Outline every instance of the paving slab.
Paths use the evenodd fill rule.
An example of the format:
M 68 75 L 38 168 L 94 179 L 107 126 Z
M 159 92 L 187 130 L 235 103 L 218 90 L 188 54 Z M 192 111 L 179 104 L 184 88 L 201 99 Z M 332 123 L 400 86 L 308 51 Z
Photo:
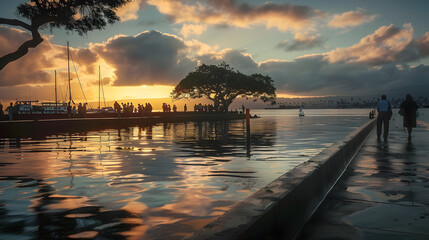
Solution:
M 325 200 L 310 220 L 302 229 L 297 239 L 301 240 L 334 239 L 422 239 L 429 239 L 429 130 L 424 128 L 416 128 L 413 132 L 413 140 L 408 142 L 406 134 L 402 129 L 395 129 L 390 132 L 388 141 L 376 140 L 375 128 L 371 134 Z

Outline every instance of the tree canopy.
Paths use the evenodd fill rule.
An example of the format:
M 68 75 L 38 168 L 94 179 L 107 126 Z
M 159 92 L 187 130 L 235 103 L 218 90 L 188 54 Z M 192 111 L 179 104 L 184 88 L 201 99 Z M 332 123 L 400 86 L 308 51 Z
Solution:
M 18 59 L 28 53 L 28 48 L 34 48 L 43 41 L 38 30 L 45 27 L 56 28 L 63 28 L 68 31 L 74 31 L 81 35 L 83 35 L 90 31 L 98 29 L 103 29 L 108 23 L 112 24 L 120 19 L 114 11 L 132 0 L 31 0 L 17 6 L 17 12 L 18 15 L 26 19 L 30 20 L 30 24 L 16 19 L 0 18 L 0 24 L 4 24 L 12 26 L 18 26 L 24 28 L 32 33 L 32 39 L 25 42 L 14 52 L 8 54 L 0 58 L 0 71 L 9 63 Z
M 223 63 L 218 66 L 214 65 L 207 65 L 203 64 L 196 68 L 195 72 L 190 72 L 173 90 L 171 94 L 173 100 L 192 98 L 192 99 L 204 97 L 214 102 L 214 106 L 218 107 L 221 103 L 224 107 L 225 111 L 227 111 L 230 104 L 239 96 L 246 98 L 251 97 L 258 99 L 260 99 L 265 102 L 270 101 L 274 101 L 276 97 L 275 88 L 273 85 L 273 81 L 269 76 L 265 76 L 259 73 L 248 75 L 235 71 L 225 63 Z

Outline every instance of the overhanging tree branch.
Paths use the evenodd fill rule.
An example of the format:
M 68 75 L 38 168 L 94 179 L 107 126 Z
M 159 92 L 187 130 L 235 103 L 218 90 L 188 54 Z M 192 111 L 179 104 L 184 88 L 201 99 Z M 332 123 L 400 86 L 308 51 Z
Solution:
M 43 40 L 40 35 L 37 31 L 34 31 L 33 33 L 32 31 L 33 39 L 27 41 L 22 44 L 16 51 L 6 55 L 0 58 L 0 70 L 2 70 L 7 64 L 20 58 L 28 53 L 29 48 L 34 48 L 42 42 Z
M 32 31 L 32 29 L 31 25 L 28 24 L 19 20 L 15 19 L 0 18 L 0 24 L 4 24 L 12 26 L 20 26 L 30 31 Z
M 34 48 L 42 42 L 43 40 L 40 35 L 38 31 L 38 26 L 34 26 L 30 25 L 18 20 L 14 19 L 12 19 L 0 18 L 0 24 L 5 24 L 13 26 L 20 26 L 32 32 L 32 39 L 25 42 L 15 51 L 6 55 L 2 56 L 0 59 L 0 70 L 2 70 L 7 64 L 20 58 L 28 53 L 29 48 Z
M 30 48 L 34 48 L 42 42 L 44 42 L 39 32 L 39 28 L 48 25 L 52 28 L 63 28 L 68 31 L 75 31 L 82 35 L 90 31 L 97 29 L 103 29 L 107 23 L 113 23 L 119 20 L 119 18 L 114 11 L 115 10 L 131 1 L 132 0 L 102 0 L 98 1 L 90 0 L 61 0 L 57 1 L 47 0 L 29 0 L 25 3 L 19 4 L 17 8 L 17 13 L 22 17 L 31 21 L 31 25 L 16 19 L 0 18 L 0 25 L 18 26 L 30 31 L 32 35 L 32 39 L 25 42 L 15 51 L 0 58 L 0 71 L 8 64 L 27 54 Z M 85 14 L 83 11 L 79 12 L 78 9 L 86 9 Z M 81 18 L 76 18 L 77 14 L 81 14 Z

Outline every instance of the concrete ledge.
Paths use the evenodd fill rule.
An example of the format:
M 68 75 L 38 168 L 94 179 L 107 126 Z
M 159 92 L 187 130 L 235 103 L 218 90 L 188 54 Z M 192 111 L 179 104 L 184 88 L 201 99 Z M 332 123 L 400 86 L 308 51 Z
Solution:
M 122 117 L 100 118 L 81 118 L 59 119 L 22 120 L 10 121 L 0 121 L 0 137 L 28 137 L 43 136 L 67 132 L 80 132 L 85 131 L 107 129 L 111 128 L 116 129 L 134 126 L 146 126 L 161 123 L 186 122 L 215 121 L 244 119 L 246 115 L 235 112 L 225 114 L 216 112 L 210 113 L 191 112 L 187 113 L 155 113 L 150 117 Z
M 342 140 L 329 147 L 306 162 L 301 164 L 278 178 L 243 201 L 237 204 L 230 210 L 192 235 L 189 239 L 279 239 L 294 239 L 301 228 L 311 216 L 340 177 L 373 128 L 375 121 L 371 120 Z

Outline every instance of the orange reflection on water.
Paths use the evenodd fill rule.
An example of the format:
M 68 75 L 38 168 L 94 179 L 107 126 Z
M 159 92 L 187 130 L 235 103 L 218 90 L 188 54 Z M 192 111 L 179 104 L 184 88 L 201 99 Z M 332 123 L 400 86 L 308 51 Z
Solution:
M 133 201 L 129 201 L 125 206 L 120 209 L 122 209 L 132 213 L 140 214 L 144 212 L 144 211 L 148 209 L 148 207 L 144 204 L 140 202 Z
M 150 226 L 147 225 L 139 225 L 133 228 L 129 231 L 122 232 L 121 235 L 125 236 L 128 240 L 135 240 L 142 239 L 145 235 Z M 135 224 L 139 224 L 134 222 L 135 221 L 128 222 L 128 219 L 123 219 L 122 222 L 124 223 Z
M 78 213 L 74 214 L 68 214 L 63 217 L 67 218 L 85 218 L 94 216 L 94 214 L 88 213 Z
M 97 231 L 85 231 L 83 232 L 82 232 L 75 234 L 68 235 L 69 238 L 76 239 L 90 239 L 95 237 L 99 234 L 98 233 Z
M 48 206 L 50 210 L 63 209 L 67 209 L 69 210 L 86 206 L 91 206 L 88 204 L 89 200 L 86 196 L 74 196 L 62 195 L 54 194 L 49 197 L 53 199 L 57 199 L 60 201 L 57 203 L 53 203 L 48 205 Z
M 162 209 L 168 210 L 172 212 L 185 214 L 193 216 L 202 216 L 209 215 L 210 211 L 211 202 L 212 200 L 208 197 L 199 194 L 195 192 L 188 192 L 181 194 L 176 203 L 168 204 L 163 206 Z

